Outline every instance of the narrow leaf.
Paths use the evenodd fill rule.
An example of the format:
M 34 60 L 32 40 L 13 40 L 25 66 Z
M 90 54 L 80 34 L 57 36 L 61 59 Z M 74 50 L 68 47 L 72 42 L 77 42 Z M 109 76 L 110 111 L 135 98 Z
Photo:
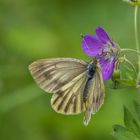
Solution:
M 134 117 L 125 106 L 124 108 L 124 123 L 127 129 L 132 132 L 137 136 L 140 138 L 140 126 L 139 126 L 137 121 Z
M 134 101 L 134 106 L 137 116 L 140 122 L 140 104 L 136 101 Z
M 119 125 L 114 125 L 113 128 L 113 134 L 112 135 L 118 140 L 140 140 L 135 134 L 123 127 Z

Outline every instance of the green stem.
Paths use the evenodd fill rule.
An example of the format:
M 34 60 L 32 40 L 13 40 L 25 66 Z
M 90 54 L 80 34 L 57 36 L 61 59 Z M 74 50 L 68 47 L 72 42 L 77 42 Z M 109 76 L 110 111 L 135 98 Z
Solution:
M 138 29 L 137 20 L 138 10 L 138 6 L 135 6 L 134 17 L 134 28 L 135 36 L 136 46 L 136 50 L 139 51 L 139 46 L 138 33 Z M 138 68 L 140 72 L 140 57 L 138 57 Z
M 137 72 L 133 64 L 134 63 L 132 63 L 127 59 L 125 57 L 125 62 L 129 64 L 132 68 L 135 73 L 136 77 L 137 76 Z
M 138 52 L 139 50 L 139 44 L 138 37 L 138 33 L 137 20 L 138 10 L 138 6 L 135 6 L 134 19 L 134 25 L 135 37 L 136 41 L 135 39 L 136 43 L 136 48 Z
M 138 6 L 135 6 L 134 19 L 134 26 L 135 34 L 136 44 L 136 48 L 138 52 L 139 50 L 139 46 L 138 33 L 138 26 L 137 25 L 138 21 L 137 23 L 138 10 Z M 136 83 L 139 83 L 140 81 L 140 56 L 138 56 L 138 71 L 139 71 L 137 80 L 138 82 Z M 139 86 L 140 85 L 136 86 L 139 87 Z
M 127 52 L 125 51 L 132 52 L 133 52 L 137 54 L 138 55 L 140 55 L 140 52 L 136 50 L 132 49 L 121 49 L 121 52 Z

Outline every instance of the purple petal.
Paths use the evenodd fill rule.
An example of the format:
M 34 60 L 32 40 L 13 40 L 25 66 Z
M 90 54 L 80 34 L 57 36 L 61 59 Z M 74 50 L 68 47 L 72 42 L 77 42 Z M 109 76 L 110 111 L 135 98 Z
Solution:
M 84 51 L 87 55 L 96 57 L 96 56 L 101 54 L 102 53 L 102 49 L 104 46 L 103 42 L 102 44 L 101 42 L 97 37 L 89 34 L 90 35 L 87 35 L 83 36 L 82 45 L 82 47 Z
M 111 40 L 107 33 L 102 27 L 98 27 L 97 29 L 96 27 L 96 33 L 98 37 L 102 42 L 102 43 L 106 44 L 111 43 L 112 46 L 114 46 L 114 44 Z
M 103 58 L 99 60 L 99 62 L 101 66 L 103 78 L 105 80 L 109 80 L 111 77 L 114 71 L 115 63 L 115 58 L 106 59 L 106 60 Z

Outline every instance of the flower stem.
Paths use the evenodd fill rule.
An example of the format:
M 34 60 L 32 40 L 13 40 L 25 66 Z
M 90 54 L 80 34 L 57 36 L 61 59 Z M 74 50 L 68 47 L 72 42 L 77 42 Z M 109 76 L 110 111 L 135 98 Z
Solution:
M 121 52 L 128 52 L 126 51 L 131 52 L 133 52 L 137 54 L 138 55 L 140 55 L 140 52 L 136 50 L 132 49 L 121 49 Z
M 135 39 L 136 43 L 136 48 L 138 52 L 139 50 L 139 44 L 138 37 L 138 33 L 137 20 L 138 10 L 138 6 L 135 6 L 134 19 L 134 25 L 135 37 L 136 41 Z
M 138 31 L 137 20 L 138 10 L 138 6 L 135 6 L 134 17 L 134 28 L 135 36 L 136 46 L 136 50 L 139 52 L 140 49 L 139 48 L 138 33 Z M 140 72 L 140 57 L 138 57 L 138 62 L 139 70 Z

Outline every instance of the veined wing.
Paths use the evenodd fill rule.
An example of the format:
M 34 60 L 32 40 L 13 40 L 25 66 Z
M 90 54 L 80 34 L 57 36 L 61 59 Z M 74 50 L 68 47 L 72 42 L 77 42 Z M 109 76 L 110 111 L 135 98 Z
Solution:
M 71 81 L 67 84 L 63 86 L 59 92 L 60 93 L 57 93 L 52 96 L 51 103 L 52 106 L 55 111 L 62 114 L 71 115 L 78 114 L 85 111 L 85 106 L 83 100 L 83 93 L 85 86 L 85 85 L 87 81 L 87 73 L 86 71 L 77 76 Z
M 81 60 L 70 58 L 57 58 L 55 59 L 43 59 L 32 63 L 29 67 L 30 70 L 33 77 L 40 87 L 47 92 L 54 93 L 51 100 L 51 104 L 54 110 L 59 113 L 68 115 L 71 114 L 77 114 L 82 112 L 86 113 L 84 115 L 84 124 L 87 125 L 90 119 L 90 117 L 92 113 L 96 113 L 102 104 L 104 99 L 104 87 L 102 75 L 100 67 L 98 66 L 93 77 L 90 81 L 89 85 L 88 86 L 88 92 L 87 94 L 88 96 L 85 102 L 83 99 L 83 94 L 89 77 L 87 75 L 87 69 L 88 63 L 85 62 Z
M 59 92 L 63 86 L 64 88 L 66 84 L 71 83 L 71 82 L 73 79 L 81 74 L 86 71 L 86 69 L 87 63 L 81 60 L 72 58 L 53 58 L 51 59 L 43 59 L 33 62 L 29 67 L 29 71 L 30 69 L 31 74 L 36 82 L 41 88 L 47 92 L 52 93 L 59 93 Z
M 95 84 L 95 87 L 93 93 L 93 105 L 92 112 L 93 114 L 97 112 L 100 108 L 104 101 L 105 92 L 103 79 L 101 69 L 100 70 L 98 66 L 97 69 L 97 74 L 95 76 L 95 82 L 94 80 Z
M 84 120 L 84 124 L 87 125 L 90 120 L 91 116 L 91 114 L 95 114 L 100 108 L 104 101 L 105 92 L 104 87 L 103 79 L 100 67 L 97 64 L 97 67 L 96 72 L 94 76 L 90 82 L 88 88 L 88 95 L 89 95 L 85 104 L 86 105 L 85 108 Z

